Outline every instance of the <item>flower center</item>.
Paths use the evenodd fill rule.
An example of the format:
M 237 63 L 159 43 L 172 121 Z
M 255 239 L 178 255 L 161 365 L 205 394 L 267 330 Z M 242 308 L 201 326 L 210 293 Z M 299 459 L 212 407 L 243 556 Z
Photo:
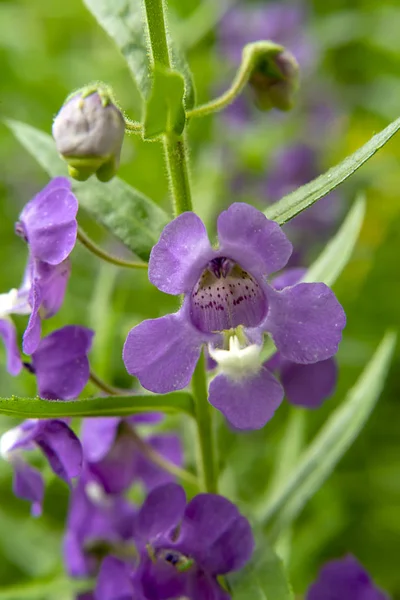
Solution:
M 161 559 L 175 567 L 177 571 L 182 572 L 186 571 L 191 568 L 194 563 L 194 560 L 184 555 L 178 551 L 173 549 L 162 549 L 156 554 L 157 558 Z
M 223 349 L 213 348 L 210 344 L 208 348 L 210 356 L 216 361 L 220 372 L 234 381 L 239 381 L 253 374 L 256 374 L 261 368 L 262 363 L 261 356 L 262 345 L 250 344 L 241 346 L 238 336 L 234 335 L 229 338 L 229 350 Z
M 264 293 L 256 279 L 238 264 L 226 257 L 219 257 L 209 262 L 192 292 L 191 299 L 191 314 L 194 325 L 200 330 L 207 333 L 232 329 L 241 325 L 247 327 L 257 326 L 265 315 L 267 308 L 267 302 Z

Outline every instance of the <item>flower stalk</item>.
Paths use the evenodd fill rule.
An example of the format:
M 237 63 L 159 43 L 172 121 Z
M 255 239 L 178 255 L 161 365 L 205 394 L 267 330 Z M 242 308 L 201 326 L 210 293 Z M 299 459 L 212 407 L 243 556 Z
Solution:
M 103 249 L 94 242 L 85 232 L 80 226 L 78 226 L 77 237 L 81 244 L 86 247 L 89 251 L 97 256 L 103 260 L 117 266 L 128 268 L 137 269 L 147 269 L 148 265 L 146 262 L 139 262 L 126 260 L 115 256 L 110 254 Z

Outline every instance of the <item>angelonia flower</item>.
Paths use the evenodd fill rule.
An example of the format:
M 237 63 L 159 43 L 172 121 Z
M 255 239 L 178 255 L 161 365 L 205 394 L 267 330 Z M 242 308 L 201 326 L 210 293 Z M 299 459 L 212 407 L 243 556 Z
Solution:
M 88 179 L 92 174 L 96 174 L 97 178 L 102 181 L 109 181 L 118 170 L 122 145 L 125 131 L 125 121 L 122 113 L 115 103 L 113 99 L 111 90 L 103 84 L 95 84 L 81 89 L 75 92 L 68 97 L 54 120 L 52 131 L 58 152 L 67 162 L 70 176 L 81 181 Z
M 64 177 L 56 177 L 23 208 L 16 226 L 16 232 L 27 242 L 29 251 L 29 259 L 20 293 L 27 301 L 25 307 L 26 313 L 30 313 L 29 321 L 23 338 L 23 349 L 26 354 L 32 354 L 38 346 L 41 332 L 41 320 L 49 318 L 58 312 L 63 302 L 66 288 L 70 273 L 70 267 L 69 256 L 76 242 L 77 232 L 77 223 L 76 216 L 78 209 L 78 202 L 71 190 L 71 183 Z
M 40 514 L 44 495 L 44 483 L 41 473 L 26 462 L 23 456 L 23 452 L 38 448 L 42 451 L 54 473 L 70 485 L 73 478 L 79 475 L 82 462 L 82 450 L 80 442 L 65 420 L 55 419 L 44 420 L 28 419 L 18 426 L 5 432 L 0 439 L 0 451 L 2 458 L 10 463 L 14 471 L 14 480 L 13 487 L 15 495 L 32 503 L 32 514 L 36 516 Z M 38 347 L 32 355 L 32 364 L 26 364 L 29 371 L 36 375 L 39 395 L 43 398 L 65 400 L 77 397 L 87 383 L 89 376 L 89 366 L 87 356 L 94 332 L 84 327 L 74 326 L 66 326 L 41 340 Z
M 382 591 L 376 587 L 369 574 L 358 561 L 355 557 L 349 555 L 344 558 L 328 562 L 321 570 L 317 579 L 310 587 L 306 595 L 306 600 L 389 600 L 389 597 Z
M 134 539 L 139 552 L 139 563 L 134 571 L 128 564 L 110 557 L 103 562 L 99 576 L 95 596 L 97 600 L 116 600 L 120 598 L 138 598 L 142 600 L 162 600 L 184 598 L 200 600 L 228 600 L 230 596 L 221 586 L 217 578 L 242 568 L 251 558 L 254 547 L 253 535 L 247 519 L 241 515 L 235 505 L 223 497 L 212 494 L 199 494 L 187 503 L 183 488 L 176 484 L 172 483 L 155 488 L 148 496 L 135 517 L 134 530 Z
M 276 290 L 267 282 L 267 277 L 285 267 L 293 248 L 280 227 L 252 206 L 242 203 L 234 203 L 217 218 L 219 246 L 214 249 L 210 244 L 204 224 L 197 215 L 191 212 L 183 213 L 164 228 L 159 241 L 152 249 L 149 264 L 149 279 L 161 291 L 174 295 L 184 294 L 183 304 L 176 313 L 144 321 L 130 331 L 124 346 L 123 357 L 128 373 L 137 376 L 144 388 L 157 393 L 165 393 L 187 387 L 204 345 L 218 365 L 219 373 L 209 384 L 209 402 L 222 412 L 232 426 L 238 429 L 255 429 L 263 427 L 283 399 L 283 388 L 261 361 L 264 334 L 269 334 L 284 359 L 304 365 L 317 363 L 333 356 L 337 351 L 345 321 L 344 311 L 331 290 L 324 283 L 301 283 Z
M 267 111 L 274 107 L 284 111 L 290 110 L 294 106 L 295 95 L 298 89 L 299 71 L 299 67 L 297 61 L 289 51 L 282 48 L 282 50 L 277 52 L 272 56 L 268 50 L 262 55 L 257 58 L 249 79 L 249 84 L 252 90 L 256 107 L 263 111 Z
M 16 314 L 26 315 L 31 313 L 31 307 L 28 301 L 30 286 L 28 281 L 24 281 L 20 289 L 12 289 L 7 293 L 0 294 L 0 336 L 2 339 L 6 350 L 7 358 L 7 370 L 10 374 L 15 376 L 19 374 L 22 368 L 22 362 L 17 337 L 17 333 L 15 325 L 11 317 Z

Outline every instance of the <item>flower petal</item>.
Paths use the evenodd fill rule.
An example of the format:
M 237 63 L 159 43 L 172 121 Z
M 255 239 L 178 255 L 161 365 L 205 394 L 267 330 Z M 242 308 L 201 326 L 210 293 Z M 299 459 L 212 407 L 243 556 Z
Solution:
M 165 393 L 185 388 L 189 383 L 200 355 L 202 340 L 201 335 L 186 320 L 183 309 L 179 312 L 156 319 L 145 320 L 129 332 L 123 350 L 123 358 L 127 371 L 138 378 L 143 387 L 155 393 Z
M 272 280 L 271 284 L 273 288 L 280 291 L 286 287 L 292 286 L 300 282 L 303 277 L 308 270 L 300 266 L 286 269 L 279 275 Z
M 293 362 L 306 364 L 318 362 L 331 357 L 337 352 L 343 329 L 346 323 L 345 313 L 342 307 L 331 290 L 324 283 L 302 283 L 291 287 L 285 288 L 280 293 L 271 289 L 268 295 L 269 303 L 269 311 L 264 325 L 266 331 L 270 332 L 278 350 L 284 358 Z
M 131 600 L 136 596 L 131 579 L 130 574 L 133 570 L 132 566 L 112 556 L 107 556 L 102 562 L 96 585 L 95 596 L 96 600 Z
M 240 515 L 230 526 L 213 544 L 208 554 L 202 564 L 206 570 L 216 575 L 221 575 L 238 570 L 244 566 L 250 559 L 254 550 L 254 539 L 250 525 L 247 519 Z
M 174 483 L 168 483 L 168 484 L 155 488 L 147 497 L 137 516 L 135 532 L 139 538 L 145 544 L 162 536 L 166 535 L 177 526 L 184 513 L 186 505 L 186 498 L 185 493 L 182 487 Z
M 13 463 L 14 468 L 13 489 L 14 494 L 19 498 L 26 500 L 32 503 L 31 510 L 32 516 L 40 516 L 42 510 L 42 506 L 44 494 L 44 483 L 41 473 L 37 470 L 21 460 L 18 460 Z
M 323 402 L 323 401 L 333 394 L 336 385 L 337 377 L 337 365 L 334 357 L 326 360 L 311 364 L 306 365 L 293 363 L 289 361 L 284 361 L 281 371 L 281 381 L 284 388 L 287 399 L 293 404 L 309 408 L 318 408 Z
M 76 216 L 78 208 L 78 201 L 71 191 L 71 185 L 68 179 L 61 177 L 56 177 L 25 206 L 20 216 L 20 221 L 25 236 L 28 242 L 33 256 L 49 264 L 56 265 L 62 262 L 70 253 L 75 245 L 77 233 L 77 225 Z
M 249 430 L 260 429 L 270 420 L 283 398 L 283 388 L 271 373 L 264 366 L 258 373 L 240 381 L 235 381 L 221 374 L 216 377 L 211 381 L 209 389 L 209 402 L 216 408 L 221 411 L 231 425 L 236 429 Z
M 190 211 L 180 215 L 165 227 L 158 242 L 152 249 L 149 262 L 149 280 L 160 290 L 172 295 L 177 295 L 191 290 L 208 261 L 213 253 L 204 224 L 198 216 Z
M 176 478 L 172 475 L 139 452 L 137 452 L 135 474 L 142 481 L 148 491 L 172 481 Z M 147 437 L 145 441 L 164 458 L 179 467 L 183 465 L 183 450 L 182 445 L 178 436 L 171 434 L 160 434 Z
M 44 453 L 54 473 L 68 484 L 70 484 L 72 478 L 79 475 L 82 467 L 82 448 L 79 440 L 72 430 L 62 421 L 52 419 L 40 422 L 40 427 L 35 437 L 35 441 Z
M 348 555 L 342 559 L 331 561 L 323 567 L 316 582 L 311 585 L 306 596 L 306 600 L 348 600 L 389 600 L 387 595 L 376 587 L 367 572 L 357 560 L 354 556 Z
M 255 208 L 245 203 L 233 203 L 228 209 L 220 214 L 217 222 L 220 253 L 236 261 L 251 273 L 268 275 L 281 269 L 285 266 L 292 252 L 292 245 L 278 224 L 267 219 L 263 213 Z
M 85 460 L 92 462 L 97 462 L 103 459 L 111 449 L 116 437 L 121 418 L 117 417 L 94 417 L 83 419 L 82 423 L 80 436 Z
M 42 398 L 51 399 L 75 399 L 83 389 L 89 378 L 89 362 L 87 356 L 91 346 L 94 332 L 88 328 L 70 325 L 53 332 L 42 340 L 32 356 L 32 363 L 36 373 L 39 394 Z
M 70 259 L 66 259 L 61 263 L 55 266 L 39 261 L 33 261 L 33 281 L 40 287 L 41 297 L 41 318 L 46 319 L 52 317 L 60 310 L 64 300 L 67 285 L 71 271 Z
M 18 346 L 16 329 L 14 324 L 11 320 L 5 319 L 0 319 L 0 336 L 3 340 L 6 351 L 7 359 L 7 370 L 11 375 L 15 376 L 19 374 L 22 368 L 22 364 L 19 347 Z
M 23 335 L 23 341 L 22 348 L 24 353 L 28 355 L 32 354 L 37 348 L 40 342 L 41 330 L 41 319 L 39 313 L 39 311 L 42 299 L 42 292 L 37 280 L 32 282 L 31 289 L 29 295 L 29 302 L 32 308 L 32 309 L 26 329 Z

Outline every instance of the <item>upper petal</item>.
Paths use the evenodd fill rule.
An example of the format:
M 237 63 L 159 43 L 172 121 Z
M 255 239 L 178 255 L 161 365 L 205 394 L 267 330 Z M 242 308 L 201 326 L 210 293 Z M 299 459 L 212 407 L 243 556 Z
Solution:
M 123 358 L 127 371 L 138 378 L 143 387 L 155 393 L 165 393 L 184 388 L 189 384 L 196 364 L 200 355 L 202 340 L 201 336 L 186 319 L 183 309 L 178 312 L 157 319 L 145 320 L 129 332 L 123 350 Z
M 287 399 L 293 404 L 309 408 L 318 408 L 323 402 L 323 401 L 333 394 L 336 385 L 337 377 L 337 365 L 334 358 L 330 358 L 326 360 L 311 364 L 301 364 L 285 361 L 281 368 L 281 381 L 284 388 Z
M 25 206 L 20 216 L 20 222 L 30 247 L 31 252 L 34 257 L 53 265 L 59 264 L 69 255 L 75 245 L 77 233 L 77 223 L 76 216 L 78 208 L 78 201 L 71 191 L 71 185 L 68 179 L 61 177 L 56 177 Z
M 263 213 L 255 208 L 245 203 L 233 203 L 228 209 L 220 214 L 217 222 L 220 251 L 228 257 L 236 261 L 252 273 L 258 273 L 266 276 L 283 268 L 286 264 L 292 252 L 292 245 L 278 224 L 267 219 Z
M 253 534 L 248 520 L 242 516 L 238 516 L 232 524 L 214 542 L 206 559 L 203 563 L 205 569 L 212 573 L 219 575 L 225 574 L 242 568 L 250 559 L 253 553 L 255 544 Z
M 285 270 L 271 281 L 272 287 L 277 290 L 281 290 L 287 287 L 292 286 L 300 282 L 303 277 L 307 271 L 307 269 L 300 267 L 292 267 Z
M 269 304 L 269 311 L 264 325 L 266 331 L 270 332 L 279 352 L 287 359 L 293 362 L 306 364 L 318 362 L 331 357 L 337 352 L 343 329 L 346 323 L 346 319 L 344 311 L 333 292 L 324 283 L 302 283 L 291 287 L 286 288 L 279 292 L 270 289 L 268 296 Z
M 169 534 L 178 524 L 183 516 L 186 505 L 186 498 L 185 493 L 182 487 L 174 483 L 169 483 L 154 489 L 149 493 L 137 516 L 135 530 L 136 536 L 145 544 L 152 541 Z
M 241 380 L 232 380 L 221 373 L 211 381 L 209 389 L 209 402 L 216 408 L 221 411 L 231 425 L 236 429 L 247 430 L 260 429 L 270 420 L 283 398 L 283 388 L 271 373 L 265 368 L 261 368 L 259 372 Z
M 96 462 L 102 460 L 111 449 L 116 438 L 118 428 L 121 421 L 121 417 L 94 417 L 83 419 L 82 423 L 80 436 L 85 460 L 92 462 Z
M 10 374 L 15 376 L 19 374 L 22 368 L 22 364 L 19 347 L 18 346 L 16 329 L 14 323 L 8 319 L 0 319 L 0 336 L 3 340 L 6 351 L 7 359 L 7 370 Z
M 201 272 L 213 253 L 204 224 L 196 214 L 191 212 L 186 212 L 177 217 L 164 228 L 159 241 L 152 249 L 149 262 L 149 279 L 158 289 L 169 294 L 176 295 L 189 291 L 195 284 Z
M 75 433 L 71 430 L 67 424 L 59 420 L 52 419 L 41 422 L 37 433 L 35 437 L 35 441 L 41 449 L 48 460 L 51 467 L 55 474 L 70 485 L 72 478 L 78 476 L 81 470 L 83 458 L 81 444 Z

